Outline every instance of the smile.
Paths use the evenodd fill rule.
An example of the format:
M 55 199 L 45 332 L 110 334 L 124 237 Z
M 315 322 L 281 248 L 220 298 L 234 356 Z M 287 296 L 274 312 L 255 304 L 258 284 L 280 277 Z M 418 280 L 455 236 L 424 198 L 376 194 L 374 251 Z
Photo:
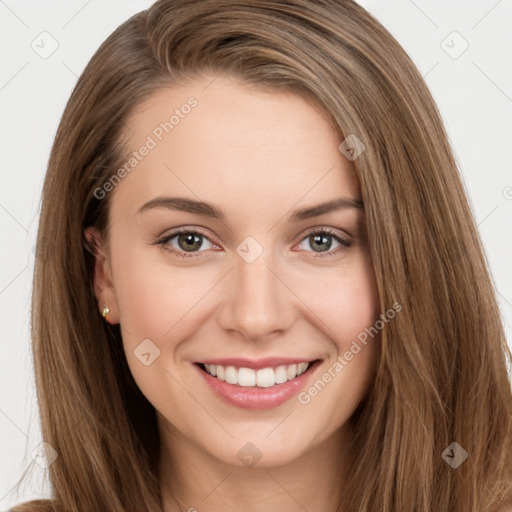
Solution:
M 286 403 L 303 388 L 321 363 L 321 358 L 307 361 L 288 358 L 269 358 L 258 361 L 234 358 L 233 359 L 212 360 L 194 364 L 199 374 L 213 393 L 226 402 L 236 407 L 248 409 L 270 409 Z
M 268 367 L 256 370 L 251 368 L 244 367 L 226 366 L 211 364 L 203 364 L 203 368 L 207 373 L 216 378 L 227 383 L 244 387 L 256 387 L 266 388 L 285 383 L 294 379 L 306 371 L 310 365 L 309 361 L 297 364 L 285 365 L 274 367 Z

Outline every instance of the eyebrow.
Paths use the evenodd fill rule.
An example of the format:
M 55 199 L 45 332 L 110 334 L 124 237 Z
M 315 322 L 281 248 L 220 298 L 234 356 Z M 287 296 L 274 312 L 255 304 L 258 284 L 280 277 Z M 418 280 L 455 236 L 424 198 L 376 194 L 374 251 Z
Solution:
M 225 215 L 222 210 L 208 203 L 187 198 L 160 196 L 149 201 L 140 207 L 137 213 L 139 214 L 155 208 L 163 208 L 202 215 L 211 218 L 221 220 L 225 220 Z M 303 208 L 296 211 L 288 220 L 289 223 L 297 222 L 335 211 L 344 209 L 353 208 L 361 210 L 364 208 L 362 200 L 358 198 L 341 197 L 310 207 Z

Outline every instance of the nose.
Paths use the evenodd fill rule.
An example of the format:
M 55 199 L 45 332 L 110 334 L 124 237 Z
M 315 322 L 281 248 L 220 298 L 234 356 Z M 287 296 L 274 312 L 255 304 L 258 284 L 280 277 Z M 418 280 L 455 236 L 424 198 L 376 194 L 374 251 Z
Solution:
M 297 309 L 294 304 L 295 297 L 273 261 L 270 249 L 265 249 L 261 255 L 254 261 L 249 263 L 237 254 L 234 255 L 234 267 L 225 283 L 226 289 L 225 299 L 222 304 L 219 319 L 220 326 L 228 333 L 233 334 L 250 341 L 262 341 L 273 338 L 289 330 L 294 321 Z

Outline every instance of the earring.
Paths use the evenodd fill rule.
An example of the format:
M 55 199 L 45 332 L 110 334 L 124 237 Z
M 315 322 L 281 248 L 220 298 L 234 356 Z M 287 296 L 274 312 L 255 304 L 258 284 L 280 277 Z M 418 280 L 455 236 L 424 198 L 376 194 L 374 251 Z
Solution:
M 102 309 L 102 314 L 103 318 L 105 318 L 106 320 L 106 316 L 110 311 L 110 310 L 106 304 L 105 303 L 103 310 Z

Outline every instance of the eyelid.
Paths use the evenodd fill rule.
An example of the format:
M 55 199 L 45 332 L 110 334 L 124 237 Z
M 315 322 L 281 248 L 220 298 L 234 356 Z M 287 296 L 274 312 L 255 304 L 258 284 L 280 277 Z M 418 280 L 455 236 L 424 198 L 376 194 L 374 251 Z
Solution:
M 214 237 L 208 231 L 201 227 L 193 225 L 185 225 L 183 226 L 179 226 L 170 230 L 168 229 L 162 232 L 162 234 L 155 236 L 155 242 L 161 241 L 165 239 L 169 239 L 181 234 L 187 233 L 194 234 L 198 234 L 215 243 L 210 239 Z
M 333 228 L 326 226 L 317 226 L 307 229 L 305 233 L 300 235 L 302 237 L 297 240 L 301 241 L 312 234 L 321 233 L 326 233 L 334 237 L 341 239 L 346 242 L 353 242 L 354 237 L 347 232 L 342 230 L 338 228 Z

